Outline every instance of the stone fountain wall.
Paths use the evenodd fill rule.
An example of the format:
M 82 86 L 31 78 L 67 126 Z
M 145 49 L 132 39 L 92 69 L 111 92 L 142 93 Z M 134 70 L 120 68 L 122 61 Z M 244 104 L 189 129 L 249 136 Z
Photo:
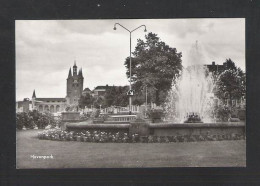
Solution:
M 80 112 L 62 112 L 62 117 L 61 128 L 62 130 L 66 130 L 67 128 L 67 124 L 71 123 L 72 122 L 80 122 Z
M 175 124 L 167 124 L 163 123 L 159 124 L 150 124 L 150 133 L 151 135 L 160 136 L 169 136 L 186 135 L 190 136 L 195 135 L 220 135 L 237 134 L 241 134 L 245 135 L 245 123 L 240 122 L 236 123 L 227 122 L 225 123 L 195 123 Z
M 92 131 L 120 132 L 128 133 L 130 135 L 137 134 L 140 136 L 224 136 L 241 135 L 245 136 L 245 122 L 230 122 L 208 123 L 152 123 L 148 120 L 144 120 L 140 115 L 136 116 L 137 118 L 134 120 L 128 121 L 129 123 L 122 124 L 114 123 L 106 123 L 98 124 L 90 123 L 86 121 L 80 121 L 79 114 L 78 112 L 63 112 L 62 115 L 62 130 L 75 131 L 87 130 Z
M 187 123 L 173 124 L 159 123 L 155 124 L 153 123 L 149 123 L 143 120 L 137 120 L 127 124 L 90 124 L 86 122 L 67 122 L 66 127 L 67 131 L 91 130 L 99 130 L 109 132 L 107 131 L 116 132 L 125 132 L 131 135 L 134 134 L 138 134 L 141 136 L 150 136 L 148 135 L 157 136 L 193 136 L 200 135 L 204 136 L 211 135 L 230 135 L 234 134 L 245 135 L 245 123 L 241 122 L 235 123 L 236 122 L 216 123 Z
M 80 120 L 80 112 L 62 112 L 62 120 L 65 121 L 71 121 Z

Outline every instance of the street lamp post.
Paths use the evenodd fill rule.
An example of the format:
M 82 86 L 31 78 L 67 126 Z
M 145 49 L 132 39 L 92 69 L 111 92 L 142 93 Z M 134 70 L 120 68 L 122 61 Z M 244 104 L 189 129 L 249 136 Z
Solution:
M 115 23 L 114 26 L 114 30 L 116 30 L 116 25 L 118 25 L 125 29 L 125 30 L 129 32 L 130 36 L 130 65 L 129 69 L 130 81 L 129 93 L 130 93 L 132 89 L 131 84 L 132 77 L 131 66 L 132 62 L 131 57 L 131 52 L 132 54 L 131 49 L 131 38 L 132 32 L 133 32 L 138 29 L 142 27 L 143 27 L 145 28 L 144 32 L 148 31 L 146 29 L 146 26 L 144 25 L 142 25 L 136 28 L 131 31 L 122 25 L 118 23 Z M 131 95 L 129 95 L 129 111 L 131 111 L 132 101 Z
M 146 87 L 146 98 L 145 111 L 145 119 L 147 115 L 146 116 L 147 112 L 147 84 Z

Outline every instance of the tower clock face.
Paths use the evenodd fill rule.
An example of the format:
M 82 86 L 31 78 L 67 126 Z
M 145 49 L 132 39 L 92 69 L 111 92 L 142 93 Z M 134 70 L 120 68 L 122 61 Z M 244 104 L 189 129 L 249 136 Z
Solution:
M 76 80 L 74 80 L 73 83 L 78 83 L 78 81 Z

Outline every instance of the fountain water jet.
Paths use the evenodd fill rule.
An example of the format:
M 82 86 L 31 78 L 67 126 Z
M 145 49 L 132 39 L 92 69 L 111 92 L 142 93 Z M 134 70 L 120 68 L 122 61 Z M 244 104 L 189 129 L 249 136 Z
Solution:
M 187 68 L 184 68 L 180 76 L 175 78 L 172 83 L 172 87 L 168 94 L 167 101 L 165 105 L 166 111 L 166 119 L 178 122 L 202 122 L 201 119 L 205 122 L 211 122 L 211 116 L 213 109 L 213 95 L 212 91 L 214 86 L 213 81 L 211 74 L 204 65 L 205 64 L 203 55 L 197 41 L 196 40 L 196 44 L 192 46 L 187 63 L 188 64 Z

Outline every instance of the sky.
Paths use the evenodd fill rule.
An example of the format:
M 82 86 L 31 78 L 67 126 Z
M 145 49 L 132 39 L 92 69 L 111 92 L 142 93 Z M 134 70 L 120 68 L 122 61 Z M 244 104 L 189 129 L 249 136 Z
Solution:
M 110 20 L 106 19 L 94 20 L 16 20 L 15 24 L 16 58 L 16 98 L 18 102 L 24 98 L 31 98 L 34 88 L 36 92 L 36 97 L 66 97 L 66 81 L 70 67 L 72 67 L 75 60 L 78 68 L 82 67 L 84 79 L 84 88 L 94 89 L 94 87 L 101 85 L 129 85 L 126 75 L 126 69 L 124 65 L 125 58 L 129 56 L 129 33 L 121 27 L 117 26 L 117 30 L 113 30 L 114 24 L 119 23 L 130 30 L 134 29 L 141 25 L 146 25 L 147 31 L 146 33 L 142 27 L 132 33 L 132 50 L 134 50 L 138 39 L 144 39 L 145 34 L 152 32 L 157 34 L 160 39 L 171 47 L 176 48 L 178 52 L 182 52 L 182 62 L 183 66 L 187 65 L 190 59 L 190 51 L 192 46 L 197 41 L 205 62 L 210 65 L 214 60 L 216 64 L 222 64 L 226 59 L 231 58 L 239 68 L 245 71 L 245 19 L 237 18 L 230 19 L 227 18 L 205 19 L 118 19 Z

